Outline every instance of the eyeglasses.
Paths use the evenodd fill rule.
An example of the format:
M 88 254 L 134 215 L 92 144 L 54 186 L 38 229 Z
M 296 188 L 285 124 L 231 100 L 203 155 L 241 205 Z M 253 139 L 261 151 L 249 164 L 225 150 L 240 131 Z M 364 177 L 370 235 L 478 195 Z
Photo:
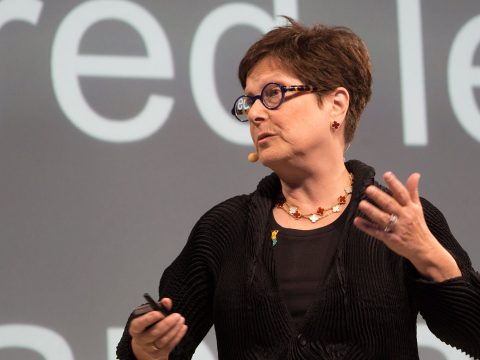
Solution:
M 256 100 L 259 99 L 266 108 L 272 110 L 278 109 L 285 99 L 285 93 L 290 91 L 307 92 L 313 92 L 318 91 L 318 88 L 310 85 L 298 85 L 286 86 L 271 82 L 265 85 L 262 90 L 260 95 L 252 96 L 243 95 L 235 100 L 231 113 L 241 122 L 248 122 L 248 113 Z

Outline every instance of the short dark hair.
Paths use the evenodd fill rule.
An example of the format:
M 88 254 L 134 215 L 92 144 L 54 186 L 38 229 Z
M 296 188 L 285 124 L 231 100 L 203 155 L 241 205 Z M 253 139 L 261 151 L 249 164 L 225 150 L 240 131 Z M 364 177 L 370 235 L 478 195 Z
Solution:
M 348 144 L 352 141 L 362 113 L 371 96 L 372 76 L 372 67 L 368 50 L 363 40 L 347 27 L 329 26 L 318 24 L 310 28 L 295 21 L 288 17 L 284 17 L 290 22 L 286 25 L 278 27 L 270 31 L 263 36 L 249 48 L 240 63 L 238 72 L 238 76 L 244 90 L 248 74 L 258 62 L 267 57 L 271 58 L 301 80 L 305 85 L 313 85 L 319 88 L 319 100 L 338 87 L 345 87 L 350 94 L 350 102 L 345 121 L 345 143 Z

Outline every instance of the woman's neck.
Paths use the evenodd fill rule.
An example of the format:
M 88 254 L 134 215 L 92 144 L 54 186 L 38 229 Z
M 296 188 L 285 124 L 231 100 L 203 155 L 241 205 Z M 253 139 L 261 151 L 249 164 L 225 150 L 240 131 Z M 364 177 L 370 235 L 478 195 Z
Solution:
M 288 204 L 298 207 L 304 213 L 314 212 L 319 206 L 328 207 L 333 205 L 337 202 L 340 195 L 344 195 L 344 188 L 349 185 L 350 177 L 342 160 L 334 162 L 328 164 L 320 162 L 317 166 L 305 168 L 292 168 L 277 172 L 281 182 L 282 188 L 282 192 Z

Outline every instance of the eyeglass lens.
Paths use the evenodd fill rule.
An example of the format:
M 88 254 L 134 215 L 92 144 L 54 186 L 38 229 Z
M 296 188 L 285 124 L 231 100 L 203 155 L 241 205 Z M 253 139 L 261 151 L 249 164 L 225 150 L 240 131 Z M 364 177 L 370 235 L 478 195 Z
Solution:
M 280 85 L 273 83 L 268 83 L 262 90 L 260 97 L 260 99 L 265 107 L 269 109 L 275 109 L 281 104 L 283 97 L 282 89 Z M 248 113 L 256 98 L 247 96 L 243 96 L 238 98 L 234 106 L 235 111 L 235 115 L 237 119 L 243 122 L 248 121 Z

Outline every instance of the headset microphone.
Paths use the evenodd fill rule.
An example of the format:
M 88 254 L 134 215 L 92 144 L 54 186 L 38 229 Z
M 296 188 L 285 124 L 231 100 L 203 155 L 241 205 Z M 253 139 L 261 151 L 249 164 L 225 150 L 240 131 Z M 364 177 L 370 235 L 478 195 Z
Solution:
M 258 161 L 259 157 L 257 153 L 256 152 L 252 152 L 250 153 L 249 153 L 247 158 L 249 162 L 254 163 Z

